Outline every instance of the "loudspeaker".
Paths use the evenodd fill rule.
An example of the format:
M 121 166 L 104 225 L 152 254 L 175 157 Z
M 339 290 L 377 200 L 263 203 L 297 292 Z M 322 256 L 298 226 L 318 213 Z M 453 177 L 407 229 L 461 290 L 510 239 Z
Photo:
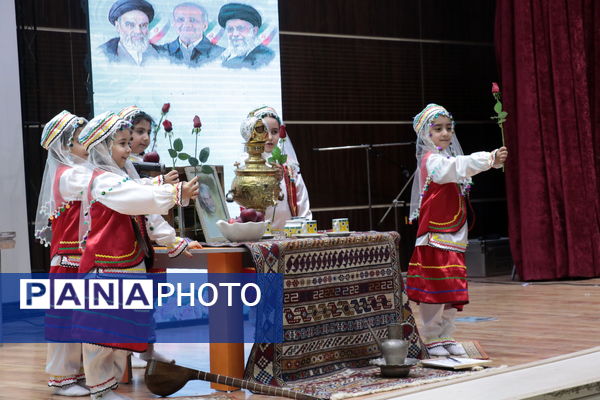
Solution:
M 497 239 L 470 239 L 465 256 L 468 277 L 484 277 L 502 275 L 510 275 L 513 267 L 513 262 L 510 250 L 509 241 L 508 237 L 501 237 Z

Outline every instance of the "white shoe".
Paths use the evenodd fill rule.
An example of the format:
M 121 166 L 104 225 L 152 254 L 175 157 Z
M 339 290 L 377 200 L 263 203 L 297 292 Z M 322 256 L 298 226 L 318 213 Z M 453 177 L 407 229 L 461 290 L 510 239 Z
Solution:
M 92 394 L 91 397 L 92 400 L 132 400 L 132 399 L 126 396 L 121 395 L 117 393 L 112 390 L 109 390 L 102 393 L 96 395 Z
M 465 355 L 467 354 L 462 344 L 458 343 L 453 343 L 445 345 L 444 344 L 444 349 L 448 351 L 450 355 Z
M 137 356 L 132 355 L 131 358 L 131 364 L 132 368 L 146 368 L 148 362 L 142 359 Z
M 438 345 L 438 346 L 427 348 L 427 350 L 430 356 L 447 356 L 451 354 L 446 350 L 445 346 Z
M 74 384 L 63 387 L 56 387 L 53 393 L 55 395 L 72 397 L 85 396 L 89 395 L 90 391 L 86 388 L 83 387 L 78 384 Z

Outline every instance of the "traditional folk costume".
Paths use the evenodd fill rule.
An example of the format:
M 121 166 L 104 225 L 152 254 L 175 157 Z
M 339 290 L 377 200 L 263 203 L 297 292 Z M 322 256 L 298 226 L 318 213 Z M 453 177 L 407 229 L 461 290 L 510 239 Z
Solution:
M 312 213 L 310 209 L 309 195 L 301 174 L 298 160 L 290 138 L 287 135 L 286 138 L 281 138 L 278 143 L 282 153 L 287 155 L 287 160 L 283 166 L 283 178 L 280 182 L 281 193 L 283 193 L 283 199 L 278 202 L 275 207 L 268 207 L 265 212 L 265 219 L 270 219 L 272 228 L 277 229 L 283 229 L 286 221 L 297 216 L 312 219 Z M 282 126 L 282 121 L 274 109 L 270 107 L 262 107 L 251 112 L 248 116 L 249 119 L 255 118 L 262 119 L 267 117 L 271 117 L 278 121 L 279 125 Z M 242 136 L 249 134 L 246 127 L 255 125 L 252 123 L 242 123 Z M 264 152 L 263 157 L 267 160 L 271 157 L 271 153 Z M 268 127 L 267 123 L 263 121 L 264 125 Z
M 160 215 L 156 214 L 152 214 L 144 217 L 149 239 L 161 246 L 167 247 L 168 257 L 177 257 L 186 249 L 190 240 L 186 238 L 177 237 L 175 229 Z M 139 357 L 132 358 L 132 367 L 137 368 L 144 368 L 146 365 L 146 361 L 155 358 L 167 362 L 174 362 L 174 360 L 165 357 L 154 351 L 154 344 L 149 342 L 147 351 L 139 354 Z M 151 117 L 137 106 L 133 105 L 124 108 L 118 112 L 118 116 L 123 119 L 129 122 L 133 125 L 135 120 L 139 118 L 148 119 L 153 124 Z M 145 185 L 161 185 L 165 183 L 163 174 L 152 178 L 137 178 L 136 181 Z M 131 153 L 129 159 L 133 162 L 143 162 L 143 154 L 137 154 Z M 157 273 L 165 273 L 164 269 L 153 268 L 150 272 Z
M 185 238 L 178 237 L 174 228 L 167 223 L 161 215 L 156 214 L 152 214 L 145 217 L 149 239 L 160 245 L 167 247 L 169 257 L 175 257 L 181 254 L 187 247 L 189 240 Z M 148 115 L 136 106 L 129 106 L 122 109 L 118 114 L 119 117 L 133 124 L 133 122 L 139 115 Z M 135 178 L 137 182 L 146 185 L 162 185 L 165 183 L 163 174 L 152 178 Z M 132 153 L 129 159 L 133 161 L 134 158 L 139 161 L 143 161 L 143 155 L 135 155 Z
M 80 263 L 79 272 L 100 275 L 106 273 L 128 273 L 149 272 L 145 260 L 151 260 L 149 240 L 150 236 L 146 230 L 146 220 L 142 214 L 165 214 L 176 204 L 182 204 L 182 183 L 175 185 L 142 185 L 130 177 L 137 177 L 131 161 L 126 161 L 125 170 L 120 169 L 111 156 L 111 146 L 117 132 L 122 129 L 129 129 L 130 123 L 111 113 L 104 113 L 91 120 L 81 134 L 80 142 L 90 154 L 89 161 L 94 168 L 87 190 L 82 199 L 82 212 L 80 227 L 81 246 L 84 250 Z M 144 343 L 105 343 L 101 346 L 95 346 L 96 352 L 87 359 L 84 354 L 84 366 L 86 373 L 86 379 L 92 395 L 98 397 L 116 387 L 125 367 L 127 353 L 124 349 L 142 352 L 147 348 L 147 337 Z M 133 326 L 150 326 L 150 314 L 139 312 L 140 321 L 130 321 Z M 97 315 L 96 325 L 111 320 L 101 315 Z M 76 325 L 86 326 L 86 322 L 85 315 Z M 103 328 L 107 329 L 109 325 L 103 323 Z
M 411 200 L 410 221 L 418 219 L 418 229 L 415 249 L 409 264 L 406 289 L 409 298 L 419 304 L 422 323 L 421 335 L 431 355 L 465 354 L 464 348 L 453 340 L 455 314 L 469 302 L 464 254 L 468 241 L 467 213 L 465 200 L 472 184 L 471 177 L 493 167 L 496 152 L 477 152 L 465 157 L 455 134 L 452 137 L 450 146 L 443 150 L 435 145 L 430 137 L 430 128 L 436 118 L 444 116 L 452 120 L 451 114 L 439 105 L 430 104 L 414 118 L 413 127 L 417 135 L 417 167 L 413 183 Z
M 87 186 L 90 175 L 89 170 L 82 165 L 86 162 L 71 154 L 68 148 L 72 146 L 73 137 L 76 130 L 84 125 L 87 121 L 63 110 L 45 125 L 42 135 L 41 144 L 48 152 L 38 203 L 35 226 L 35 238 L 50 249 L 50 273 L 76 273 L 81 255 L 78 244 L 79 214 L 81 202 L 81 194 Z M 82 343 L 59 343 L 70 339 L 69 332 L 53 324 L 56 315 L 50 310 L 46 316 L 46 339 L 52 341 L 48 343 L 46 372 L 50 374 L 48 385 L 55 388 L 55 395 L 78 396 L 90 394 L 87 389 L 77 383 L 84 379 L 82 368 Z

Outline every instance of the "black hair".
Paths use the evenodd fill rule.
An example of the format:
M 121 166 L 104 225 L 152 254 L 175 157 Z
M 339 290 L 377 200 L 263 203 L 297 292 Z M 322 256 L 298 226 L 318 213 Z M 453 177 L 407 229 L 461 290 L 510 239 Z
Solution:
M 155 123 L 152 117 L 148 114 L 142 111 L 142 112 L 137 113 L 135 117 L 131 120 L 132 126 L 132 127 L 139 123 L 140 121 L 145 120 L 149 122 L 151 127 L 155 125 Z

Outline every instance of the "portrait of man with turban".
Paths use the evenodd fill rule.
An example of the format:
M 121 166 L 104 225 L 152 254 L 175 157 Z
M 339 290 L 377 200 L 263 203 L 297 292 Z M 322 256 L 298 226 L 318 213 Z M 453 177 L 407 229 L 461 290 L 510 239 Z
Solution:
M 150 59 L 158 58 L 159 54 L 158 47 L 149 42 L 148 33 L 148 26 L 154 17 L 154 10 L 151 4 L 144 0 L 117 0 L 112 6 L 109 12 L 108 19 L 111 24 L 114 25 L 119 36 L 111 39 L 99 47 L 110 61 L 128 63 L 136 65 L 142 65 Z
M 173 62 L 187 64 L 191 66 L 197 66 L 216 59 L 224 51 L 223 47 L 214 44 L 203 34 L 208 26 L 208 17 L 206 9 L 199 4 L 192 2 L 185 2 L 176 6 L 173 10 L 173 26 L 178 35 L 176 39 L 171 42 L 161 46 L 161 51 L 166 52 Z
M 258 31 L 262 24 L 262 20 L 261 16 L 256 9 L 249 5 L 238 3 L 229 3 L 222 6 L 218 15 L 218 22 L 225 30 L 228 40 L 228 46 L 221 56 L 223 60 L 222 65 L 228 68 L 245 68 L 256 69 L 266 65 L 273 59 L 275 55 L 274 51 L 261 44 L 258 39 Z

